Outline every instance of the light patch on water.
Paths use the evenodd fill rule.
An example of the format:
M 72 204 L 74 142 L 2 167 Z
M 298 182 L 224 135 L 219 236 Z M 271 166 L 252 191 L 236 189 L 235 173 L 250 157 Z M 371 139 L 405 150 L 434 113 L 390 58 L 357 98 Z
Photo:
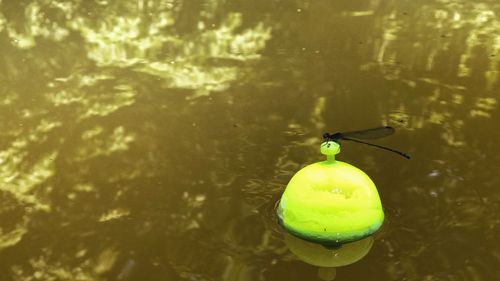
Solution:
M 139 67 L 138 70 L 142 72 L 157 76 L 168 81 L 172 84 L 171 87 L 177 88 L 198 90 L 206 94 L 211 91 L 221 91 L 227 89 L 229 82 L 236 80 L 238 77 L 235 67 L 209 67 L 179 63 L 179 65 L 166 62 L 153 62 L 153 63 Z
M 74 12 L 75 7 L 73 3 L 63 0 L 53 0 L 47 2 L 51 4 L 49 5 L 60 10 L 67 15 L 67 17 Z
M 465 143 L 463 139 L 463 137 L 460 133 L 460 132 L 461 131 L 456 129 L 457 126 L 450 126 L 450 124 L 444 124 L 443 131 L 441 134 L 441 138 L 449 145 L 455 147 L 460 147 L 465 145 Z
M 435 124 L 441 124 L 445 121 L 446 117 L 446 113 L 434 112 L 432 112 L 429 118 L 429 122 Z
M 118 84 L 107 90 L 106 95 L 89 95 L 88 91 L 95 91 L 93 87 L 98 87 L 113 79 L 113 76 L 101 74 L 91 75 L 74 74 L 67 77 L 59 77 L 48 83 L 49 88 L 54 90 L 46 94 L 45 98 L 55 106 L 74 106 L 73 111 L 78 114 L 78 121 L 97 116 L 106 116 L 124 107 L 132 105 L 138 92 L 132 86 L 125 84 Z
M 111 79 L 113 78 L 112 76 L 99 73 L 100 74 L 85 74 L 80 76 L 82 77 L 79 77 L 79 86 L 82 87 L 94 86 L 94 85 L 98 84 L 98 82 Z
M 31 192 L 34 188 L 44 182 L 54 174 L 54 161 L 58 153 L 57 152 L 53 152 L 43 157 L 30 168 L 24 175 L 17 177 L 11 182 L 18 186 L 17 192 L 23 193 L 27 193 Z
M 317 130 L 324 130 L 325 128 L 325 124 L 324 119 L 323 117 L 326 110 L 326 97 L 322 96 L 323 97 L 318 97 L 315 102 L 314 111 L 313 109 L 313 114 L 311 114 L 311 124 L 315 124 Z
M 94 138 L 102 133 L 103 133 L 104 129 L 102 126 L 95 126 L 94 128 L 87 130 L 82 133 L 82 140 L 90 140 L 90 139 Z
M 115 152 L 128 150 L 129 146 L 129 144 L 135 140 L 135 134 L 133 133 L 126 133 L 124 127 L 120 126 L 114 129 L 112 136 L 112 142 L 110 143 L 109 150 L 111 153 Z
M 60 122 L 46 120 L 42 119 L 36 127 L 22 134 L 16 139 L 12 141 L 8 147 L 0 152 L 0 176 L 2 183 L 0 186 L 0 191 L 8 192 L 22 204 L 27 204 L 35 209 L 49 211 L 49 206 L 41 201 L 36 195 L 36 188 L 41 187 L 54 173 L 54 163 L 58 155 L 57 151 L 48 152 L 37 159 L 29 159 L 30 165 L 24 165 L 28 159 L 28 152 L 29 148 L 44 139 L 47 133 L 60 126 Z
M 89 260 L 84 260 L 79 263 L 73 263 L 69 266 L 63 257 L 55 256 L 50 249 L 43 249 L 42 253 L 37 257 L 29 259 L 27 265 L 23 266 L 19 265 L 15 265 L 10 268 L 11 270 L 13 281 L 59 280 L 97 281 L 104 280 L 98 276 L 94 270 L 93 263 Z
M 70 23 L 71 27 L 76 31 L 80 32 L 87 42 L 88 57 L 101 65 L 111 65 L 128 66 L 145 60 L 148 56 L 152 55 L 152 51 L 158 51 L 166 41 L 175 41 L 175 38 L 161 35 L 160 31 L 174 23 L 173 16 L 170 12 L 166 11 L 158 14 L 148 25 L 148 32 L 143 32 L 140 28 L 141 20 L 141 16 L 132 16 L 110 17 L 99 23 L 97 27 L 86 19 L 81 17 L 73 19 Z
M 28 221 L 26 217 L 24 217 L 22 222 L 14 227 L 12 230 L 6 230 L 0 227 L 0 251 L 4 249 L 15 245 L 19 242 L 20 242 L 24 235 L 24 234 L 28 232 L 27 225 L 27 221 Z
M 96 102 L 92 104 L 88 104 L 86 99 L 83 99 L 84 104 L 86 104 L 85 110 L 82 114 L 80 118 L 85 119 L 95 116 L 105 116 L 123 107 L 131 105 L 134 103 L 136 94 L 135 90 L 131 86 L 125 85 L 119 85 L 114 88 L 119 91 L 113 94 L 114 95 L 109 96 L 107 101 L 100 102 Z
M 2 32 L 4 28 L 5 27 L 6 21 L 3 15 L 1 13 L 0 15 L 0 32 Z M 0 3 L 1 5 L 1 0 Z
M 358 17 L 371 16 L 375 13 L 374 12 L 373 10 L 368 10 L 364 11 L 358 11 L 342 12 L 341 16 L 354 17 Z
M 213 91 L 221 91 L 227 89 L 231 82 L 239 78 L 239 67 L 234 66 L 228 67 L 223 66 L 215 67 L 199 63 L 207 58 L 226 59 L 238 61 L 245 61 L 259 58 L 261 51 L 271 36 L 271 30 L 260 22 L 252 28 L 238 31 L 242 24 L 242 14 L 235 13 L 229 14 L 225 20 L 216 28 L 208 29 L 203 28 L 203 32 L 196 38 L 190 38 L 189 43 L 174 33 L 169 33 L 167 29 L 175 23 L 172 11 L 164 11 L 152 18 L 145 31 L 141 25 L 141 16 L 111 17 L 99 23 L 96 27 L 84 18 L 73 19 L 70 24 L 74 30 L 80 32 L 87 42 L 88 57 L 103 66 L 111 65 L 124 67 L 134 65 L 137 71 L 143 72 L 160 77 L 172 87 L 197 90 L 199 94 L 205 95 Z M 159 59 L 165 46 L 176 51 L 175 61 L 168 58 Z
M 19 98 L 18 94 L 3 94 L 3 95 L 0 99 L 0 105 L 5 106 L 7 106 L 13 104 L 13 102 Z
M 487 97 L 488 98 L 483 98 L 479 97 L 481 98 L 477 98 L 474 108 L 470 110 L 470 116 L 472 117 L 476 117 L 491 118 L 491 112 L 495 110 L 496 108 L 497 102 L 495 98 Z
M 33 48 L 36 44 L 36 37 L 41 37 L 55 41 L 61 41 L 69 35 L 69 30 L 66 28 L 61 26 L 56 22 L 47 20 L 45 13 L 38 2 L 31 2 L 25 9 L 25 23 L 23 32 L 18 32 L 18 30 L 11 25 L 7 25 L 3 19 L 3 16 L 0 16 L 0 32 L 3 25 L 7 26 L 6 30 L 12 44 L 21 49 L 28 49 Z
M 112 248 L 105 248 L 100 254 L 97 258 L 96 264 L 94 267 L 94 271 L 98 274 L 100 275 L 110 271 L 113 267 L 117 260 L 119 253 L 116 249 Z
M 90 192 L 95 190 L 95 187 L 93 185 L 89 184 L 77 184 L 74 188 L 75 191 L 86 192 Z
M 117 208 L 109 211 L 101 215 L 99 219 L 99 222 L 105 222 L 118 219 L 130 215 L 130 210 L 121 208 Z

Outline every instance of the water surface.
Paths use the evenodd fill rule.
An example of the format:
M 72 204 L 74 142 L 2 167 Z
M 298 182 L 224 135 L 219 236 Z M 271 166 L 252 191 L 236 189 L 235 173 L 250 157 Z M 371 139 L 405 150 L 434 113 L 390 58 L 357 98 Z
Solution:
M 336 280 L 494 280 L 500 276 L 500 225 L 499 130 L 500 3 L 496 0 L 340 1 L 273 0 L 243 1 L 208 0 L 198 1 L 153 0 L 89 1 L 4 0 L 0 2 L 0 280 L 288 280 L 327 280 L 328 272 L 297 259 L 285 242 L 285 234 L 276 223 L 274 207 L 291 176 L 303 166 L 323 159 L 318 150 L 322 133 L 390 125 L 397 129 L 396 134 L 377 143 L 410 152 L 412 160 L 366 146 L 344 142 L 339 158 L 364 170 L 377 184 L 387 219 L 366 256 L 359 262 L 336 269 Z

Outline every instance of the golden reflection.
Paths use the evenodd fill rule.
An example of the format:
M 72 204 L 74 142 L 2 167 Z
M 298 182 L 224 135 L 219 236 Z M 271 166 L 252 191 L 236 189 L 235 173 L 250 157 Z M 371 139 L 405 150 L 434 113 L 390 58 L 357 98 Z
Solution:
M 285 236 L 285 242 L 291 252 L 298 258 L 304 262 L 318 267 L 318 276 L 323 280 L 334 280 L 336 276 L 336 267 L 346 266 L 354 263 L 360 260 L 368 254 L 373 244 L 373 237 L 370 236 L 358 241 L 344 244 L 336 248 L 328 248 L 319 244 L 308 242 L 287 233 Z
M 341 16 L 354 17 L 371 16 L 374 14 L 374 10 L 368 10 L 364 11 L 356 11 L 342 12 Z
M 216 8 L 221 5 L 220 1 L 207 1 L 206 8 L 199 17 L 197 33 L 182 35 L 175 31 L 176 19 L 181 8 L 189 6 L 182 2 L 176 3 L 157 1 L 139 1 L 136 6 L 125 0 L 113 5 L 104 1 L 95 12 L 103 16 L 95 18 L 91 12 L 81 13 L 83 2 L 78 1 L 70 3 L 61 1 L 35 1 L 23 8 L 25 16 L 22 29 L 18 24 L 6 22 L 0 13 L 0 28 L 5 25 L 12 44 L 20 49 L 29 49 L 35 47 L 39 37 L 54 41 L 66 39 L 71 32 L 80 34 L 84 41 L 88 58 L 101 66 L 115 66 L 120 67 L 135 66 L 135 70 L 157 76 L 174 88 L 186 88 L 198 91 L 202 94 L 227 89 L 230 83 L 239 77 L 239 66 L 214 66 L 207 63 L 207 59 L 224 59 L 242 62 L 259 58 L 259 53 L 271 37 L 270 28 L 261 23 L 249 28 L 242 29 L 243 22 L 241 13 L 229 13 L 219 24 L 214 20 Z M 118 14 L 106 13 L 110 9 L 126 9 L 125 13 Z M 211 26 L 205 23 L 212 22 Z
M 364 71 L 376 69 L 385 79 L 392 81 L 403 81 L 415 91 L 428 91 L 425 84 L 434 86 L 434 91 L 441 91 L 441 95 L 437 97 L 431 94 L 425 105 L 419 104 L 425 111 L 418 114 L 430 117 L 424 123 L 440 124 L 450 122 L 456 117 L 458 108 L 454 108 L 451 104 L 462 104 L 469 107 L 470 116 L 474 118 L 491 118 L 490 108 L 484 109 L 481 100 L 475 103 L 464 103 L 464 97 L 477 95 L 477 91 L 484 89 L 481 99 L 497 100 L 495 94 L 500 76 L 500 21 L 496 12 L 498 7 L 496 3 L 486 3 L 455 0 L 457 1 L 439 1 L 435 3 L 416 6 L 409 13 L 411 5 L 400 5 L 385 11 L 383 16 L 375 19 L 380 33 L 373 38 L 374 61 L 363 64 L 360 69 Z M 450 131 L 455 126 L 450 126 L 442 136 L 445 141 L 455 146 L 464 144 L 459 133 Z M 408 75 L 410 73 L 418 73 L 419 77 Z M 447 81 L 458 81 L 453 84 Z
M 104 135 L 103 138 L 98 138 L 99 134 L 95 134 L 93 138 L 89 138 L 89 131 L 83 133 L 82 138 L 86 140 L 84 144 L 77 149 L 76 159 L 79 161 L 83 161 L 100 156 L 108 156 L 114 153 L 128 150 L 129 146 L 135 139 L 135 134 L 130 132 L 126 132 L 124 126 L 119 126 L 112 131 L 112 133 Z
M 74 188 L 75 191 L 86 192 L 88 192 L 95 191 L 95 187 L 92 185 L 91 184 L 87 184 L 81 183 L 82 184 L 77 184 Z
M 466 45 L 461 54 L 450 54 L 459 58 L 456 75 L 461 76 L 470 76 L 473 72 L 471 60 L 475 58 L 475 49 L 479 46 L 484 47 L 489 58 L 487 70 L 484 74 L 488 80 L 489 85 L 493 85 L 498 77 L 497 67 L 499 66 L 500 60 L 496 55 L 499 51 L 498 43 L 500 39 L 500 21 L 491 7 L 483 3 L 469 4 L 465 1 L 454 1 L 453 5 L 445 4 L 440 8 L 436 8 L 436 5 L 422 5 L 414 13 L 417 17 L 432 16 L 429 18 L 420 20 L 406 21 L 406 14 L 395 10 L 382 18 L 381 26 L 383 28 L 379 44 L 375 45 L 378 63 L 386 63 L 396 60 L 411 61 L 405 67 L 416 67 L 420 66 L 415 60 L 421 60 L 424 55 L 426 61 L 425 70 L 430 71 L 440 66 L 437 61 L 442 54 L 448 53 L 450 49 L 456 49 L 454 45 L 459 44 Z M 423 34 L 410 45 L 401 47 L 398 41 L 411 28 L 420 28 L 428 30 L 435 30 L 436 33 Z M 463 41 L 449 40 L 448 37 L 457 37 L 466 34 Z M 430 48 L 425 40 L 432 40 L 435 44 Z M 429 36 L 437 36 L 430 39 Z
M 112 269 L 116 262 L 120 252 L 113 247 L 103 249 L 97 258 L 96 264 L 94 266 L 94 272 L 100 275 L 101 275 L 108 272 Z
M 40 186 L 54 174 L 54 169 L 53 165 L 58 153 L 54 152 L 45 155 L 27 167 L 24 163 L 26 162 L 29 156 L 26 151 L 29 145 L 38 140 L 40 134 L 47 130 L 47 126 L 38 126 L 33 133 L 27 135 L 25 138 L 21 138 L 12 142 L 10 147 L 5 150 L 0 151 L 0 177 L 2 180 L 2 184 L 0 184 L 0 190 L 10 193 L 21 202 L 32 204 L 34 208 L 48 210 L 49 206 L 37 199 L 33 194 L 36 193 L 34 189 Z
M 172 38 L 165 38 L 165 42 L 169 41 L 170 48 L 177 49 L 181 56 L 164 60 L 146 61 L 138 70 L 161 78 L 168 82 L 171 87 L 197 90 L 202 95 L 212 91 L 221 91 L 227 89 L 229 83 L 239 78 L 239 67 L 233 66 L 223 66 L 215 67 L 203 62 L 209 59 L 216 59 L 233 60 L 242 62 L 259 58 L 259 53 L 264 47 L 266 42 L 270 37 L 270 29 L 262 24 L 259 24 L 253 28 L 244 30 L 237 33 L 242 24 L 241 14 L 232 13 L 222 23 L 215 28 L 207 29 L 201 21 L 198 27 L 202 32 L 200 36 L 192 41 L 188 42 Z
M 102 280 L 93 270 L 92 265 L 89 260 L 84 260 L 79 264 L 71 266 L 65 262 L 58 261 L 58 257 L 54 257 L 54 253 L 48 249 L 43 249 L 43 254 L 38 257 L 32 258 L 28 261 L 31 268 L 28 270 L 20 266 L 13 266 L 11 269 L 13 280 L 18 281 L 52 280 L 71 280 L 94 281 Z
M 25 17 L 24 27 L 22 32 L 17 31 L 19 28 L 12 24 L 6 23 L 7 29 L 6 27 L 7 33 L 10 38 L 13 45 L 19 48 L 24 49 L 33 48 L 36 44 L 36 38 L 39 37 L 56 41 L 60 41 L 67 37 L 69 33 L 68 29 L 60 26 L 60 23 L 48 19 L 46 12 L 42 10 L 42 6 L 37 2 L 34 2 L 26 6 L 24 13 Z M 0 32 L 1 28 L 2 16 L 0 16 Z M 54 5 L 59 2 L 54 1 Z
M 8 147 L 0 151 L 0 193 L 7 194 L 2 197 L 8 196 L 14 200 L 16 204 L 26 209 L 23 213 L 22 217 L 11 217 L 17 220 L 11 228 L 5 228 L 6 224 L 0 225 L 0 249 L 13 246 L 19 242 L 28 231 L 27 227 L 33 214 L 38 211 L 48 212 L 51 208 L 50 203 L 44 194 L 47 191 L 42 189 L 44 185 L 54 174 L 54 163 L 57 156 L 58 152 L 53 151 L 41 156 L 37 160 L 30 159 L 32 156 L 27 152 L 29 148 L 39 141 L 44 139 L 45 134 L 61 125 L 59 122 L 52 122 L 42 119 L 36 127 L 27 131 L 22 131 L 23 134 L 11 142 Z M 5 210 L 0 210 L 0 215 L 5 215 Z M 8 204 L 4 200 L 3 204 Z M 25 163 L 32 162 L 28 165 Z
M 100 216 L 99 221 L 100 222 L 105 222 L 121 218 L 125 217 L 129 215 L 130 215 L 130 210 L 125 209 L 121 208 L 116 208 L 118 209 L 113 209 L 108 211 Z
M 15 225 L 10 229 L 8 229 L 4 227 L 0 227 L 0 251 L 6 248 L 16 245 L 23 237 L 28 231 L 28 216 L 23 216 L 22 221 Z
M 171 13 L 165 12 L 157 15 L 154 19 L 154 21 L 149 23 L 148 30 L 144 31 L 140 30 L 142 18 L 140 16 L 132 17 L 109 17 L 100 22 L 97 27 L 93 27 L 92 20 L 82 17 L 73 19 L 70 24 L 73 29 L 81 33 L 87 43 L 88 57 L 101 65 L 113 65 L 124 66 L 131 65 L 146 59 L 150 56 L 155 56 L 164 43 L 169 41 L 176 42 L 175 38 L 162 36 L 159 32 L 163 29 L 173 24 L 173 17 Z
M 3 15 L 0 12 L 0 32 L 2 32 L 4 28 L 6 21 Z M 1 6 L 1 2 L 0 0 L 0 4 Z
M 115 77 L 108 75 L 73 75 L 67 78 L 59 78 L 54 81 L 47 85 L 54 90 L 46 95 L 47 100 L 55 106 L 62 106 L 64 105 L 77 107 L 80 120 L 98 116 L 105 116 L 122 108 L 133 104 L 137 95 L 136 91 L 132 86 L 124 84 L 114 85 L 109 91 L 103 95 L 90 95 L 84 90 L 89 90 L 93 87 L 98 87 L 102 84 L 108 83 Z M 74 85 L 78 88 L 68 88 L 69 85 Z
M 138 71 L 157 76 L 168 83 L 169 87 L 191 89 L 197 90 L 202 94 L 212 91 L 220 91 L 226 89 L 230 82 L 234 81 L 239 77 L 238 73 L 239 67 L 231 66 L 224 66 L 214 67 L 203 62 L 207 59 L 223 59 L 245 61 L 259 58 L 259 53 L 264 47 L 266 42 L 270 37 L 270 28 L 266 27 L 261 23 L 252 28 L 239 31 L 242 24 L 241 14 L 234 13 L 227 16 L 225 20 L 215 27 L 207 28 L 202 20 L 198 24 L 199 35 L 186 40 L 171 31 L 176 20 L 172 10 L 168 10 L 156 14 L 150 18 L 146 19 L 141 15 L 134 16 L 108 17 L 103 21 L 95 23 L 90 19 L 81 17 L 71 20 L 72 29 L 80 33 L 85 40 L 89 58 L 104 66 L 110 65 L 123 67 L 132 65 Z M 147 28 L 143 27 L 146 20 Z M 172 50 L 166 53 L 165 49 Z
M 491 97 L 485 98 L 481 98 L 481 97 L 476 100 L 476 101 L 475 105 L 473 109 L 471 109 L 470 114 L 471 117 L 483 117 L 488 118 L 492 117 L 490 112 L 494 111 L 496 109 L 497 101 L 497 100 Z

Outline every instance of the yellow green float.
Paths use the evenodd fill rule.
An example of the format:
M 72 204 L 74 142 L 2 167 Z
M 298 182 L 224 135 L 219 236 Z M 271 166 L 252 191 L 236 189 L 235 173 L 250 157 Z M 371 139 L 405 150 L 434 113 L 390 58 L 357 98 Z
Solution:
M 326 161 L 316 163 L 306 166 L 295 174 L 288 184 L 281 198 L 277 211 L 280 223 L 287 231 L 296 236 L 309 241 L 325 244 L 340 244 L 359 240 L 371 235 L 381 227 L 384 219 L 384 214 L 378 192 L 372 180 L 361 170 L 347 163 L 336 160 L 334 156 L 340 152 L 340 145 L 334 141 L 327 141 L 322 144 L 320 149 L 321 153 L 327 156 Z

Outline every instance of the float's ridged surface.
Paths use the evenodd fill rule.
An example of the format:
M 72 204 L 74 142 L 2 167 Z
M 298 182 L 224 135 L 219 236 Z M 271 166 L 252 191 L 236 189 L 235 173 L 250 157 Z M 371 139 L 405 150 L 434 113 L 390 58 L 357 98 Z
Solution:
M 361 170 L 349 164 L 339 161 L 325 161 L 309 165 L 297 172 L 288 184 L 279 204 L 278 211 L 280 222 L 289 232 L 304 239 L 316 242 L 327 243 L 344 243 L 361 239 L 370 235 L 377 231 L 383 223 L 384 215 L 377 189 L 369 177 Z

